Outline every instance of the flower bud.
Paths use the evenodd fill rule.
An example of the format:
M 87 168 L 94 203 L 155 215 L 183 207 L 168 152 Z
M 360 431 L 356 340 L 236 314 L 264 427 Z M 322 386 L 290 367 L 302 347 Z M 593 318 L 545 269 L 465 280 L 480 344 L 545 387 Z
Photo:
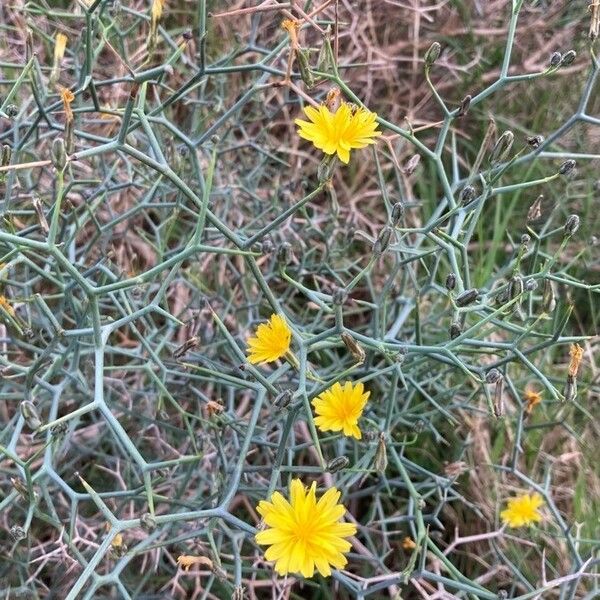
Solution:
M 572 159 L 568 159 L 562 163 L 559 169 L 559 174 L 566 176 L 570 174 L 572 172 L 576 165 L 576 161 Z
M 470 107 L 472 96 L 470 95 L 466 95 L 461 102 L 456 116 L 459 117 L 465 116 Z
M 541 218 L 541 205 L 544 198 L 544 195 L 539 195 L 528 210 L 527 219 L 527 223 L 531 222 L 536 221 Z
M 404 173 L 407 177 L 413 174 L 417 168 L 420 162 L 420 158 L 421 158 L 419 154 L 414 154 L 406 163 L 404 167 Z
M 452 272 L 447 275 L 445 283 L 445 287 L 450 291 L 455 289 L 456 283 L 456 275 Z
M 474 302 L 477 298 L 479 294 L 479 290 L 474 288 L 464 291 L 463 293 L 456 297 L 455 302 L 458 307 L 463 307 L 468 305 Z
M 398 226 L 404 215 L 405 209 L 404 203 L 400 201 L 394 204 L 392 208 L 391 215 L 391 221 L 393 226 Z
M 42 231 L 44 234 L 48 234 L 49 230 L 49 226 L 44 212 L 41 200 L 38 195 L 34 195 L 32 199 L 32 204 Z
M 55 138 L 52 144 L 51 153 L 51 159 L 52 163 L 56 170 L 61 171 L 65 168 L 67 160 L 66 150 L 64 140 L 61 138 Z
M 376 240 L 373 245 L 373 252 L 375 257 L 379 257 L 388 249 L 390 242 L 392 232 L 392 228 L 388 226 L 384 226 Z
M 53 426 L 50 431 L 53 439 L 60 439 L 66 434 L 68 430 L 68 426 L 66 422 L 60 422 Z
M 270 254 L 274 251 L 275 247 L 272 241 L 268 238 L 262 241 L 260 251 L 264 254 Z
M 74 150 L 75 143 L 74 142 L 74 124 L 73 120 L 68 120 L 65 124 L 64 134 L 65 146 L 65 150 L 67 154 L 72 154 Z
M 283 242 L 277 250 L 277 260 L 280 266 L 287 266 L 291 261 L 293 256 L 291 243 L 287 242 Z
M 461 191 L 459 197 L 459 203 L 464 206 L 471 202 L 476 196 L 476 191 L 474 187 L 470 185 L 466 185 Z
M 12 151 L 11 147 L 7 144 L 4 144 L 2 147 L 0 162 L 1 166 L 7 166 L 10 162 Z
M 20 411 L 25 421 L 30 429 L 34 431 L 38 429 L 42 424 L 36 409 L 35 405 L 31 401 L 25 400 L 20 403 Z
M 344 288 L 336 288 L 332 294 L 332 301 L 334 305 L 340 306 L 344 304 L 348 297 L 348 291 Z
M 550 66 L 552 67 L 556 67 L 561 63 L 562 59 L 562 55 L 560 52 L 556 51 L 551 55 L 550 62 Z
M 25 529 L 19 526 L 12 526 L 9 531 L 11 536 L 15 542 L 18 542 L 26 538 L 27 536 Z
M 374 468 L 378 473 L 383 474 L 388 466 L 387 451 L 385 441 L 385 435 L 382 431 L 379 436 L 378 444 L 376 452 L 374 459 Z
M 492 368 L 486 373 L 485 378 L 487 384 L 496 383 L 498 380 L 502 378 L 502 375 L 500 371 L 496 368 Z
M 181 358 L 191 350 L 197 348 L 200 344 L 200 339 L 197 337 L 192 337 L 187 340 L 173 351 L 173 358 L 177 359 Z
M 526 142 L 531 148 L 536 149 L 540 147 L 544 140 L 544 137 L 540 135 L 533 135 L 535 136 L 530 136 L 526 138 Z
M 459 322 L 452 322 L 450 326 L 449 332 L 451 340 L 452 339 L 454 339 L 460 336 L 462 332 L 462 328 Z
M 430 67 L 436 62 L 439 57 L 441 50 L 441 46 L 438 41 L 434 41 L 425 54 L 424 59 L 426 68 Z
M 577 54 L 574 50 L 570 50 L 562 56 L 562 60 L 560 61 L 560 65 L 561 67 L 568 66 L 573 63 L 577 55 Z
M 501 378 L 496 381 L 495 385 L 493 401 L 493 406 L 494 416 L 497 418 L 501 418 L 504 414 L 503 382 L 505 381 Z
M 366 354 L 364 350 L 358 343 L 350 334 L 346 332 L 342 332 L 341 337 L 347 349 L 355 360 L 357 364 L 363 364 L 366 358 Z
M 350 464 L 350 460 L 345 456 L 341 456 L 333 459 L 327 463 L 326 467 L 326 471 L 330 473 L 334 473 L 342 470 L 346 468 Z
M 509 300 L 513 300 L 519 296 L 523 293 L 524 286 L 523 285 L 523 281 L 521 277 L 517 275 L 510 278 L 509 285 L 509 291 L 508 296 Z
M 542 302 L 543 310 L 547 313 L 553 312 L 556 306 L 556 299 L 555 286 L 554 282 L 547 278 L 544 283 L 544 290 Z
M 397 364 L 402 364 L 404 361 L 408 352 L 407 348 L 403 347 L 401 347 L 396 353 L 394 357 L 395 360 Z
M 580 224 L 580 220 L 579 216 L 575 214 L 570 214 L 564 226 L 564 231 L 566 236 L 571 236 L 575 234 L 579 228 Z
M 525 290 L 530 292 L 536 290 L 538 286 L 537 281 L 532 278 L 530 278 L 525 281 L 524 287 L 525 285 Z
M 576 398 L 577 394 L 577 380 L 575 376 L 568 375 L 563 392 L 564 400 L 568 402 L 572 401 Z
M 336 154 L 326 155 L 319 164 L 317 171 L 317 176 L 319 183 L 323 183 L 331 179 L 336 163 Z
M 514 142 L 514 134 L 510 131 L 505 131 L 497 141 L 490 156 L 490 162 L 493 166 L 506 160 Z
M 281 409 L 287 407 L 290 403 L 292 399 L 293 394 L 291 390 L 287 389 L 278 394 L 275 398 L 273 402 L 274 406 Z
M 11 476 L 10 481 L 14 489 L 24 500 L 29 501 L 30 499 L 29 491 L 25 483 L 21 479 L 13 478 Z
M 149 513 L 144 513 L 140 518 L 141 525 L 146 531 L 150 533 L 156 529 L 156 521 L 154 517 Z

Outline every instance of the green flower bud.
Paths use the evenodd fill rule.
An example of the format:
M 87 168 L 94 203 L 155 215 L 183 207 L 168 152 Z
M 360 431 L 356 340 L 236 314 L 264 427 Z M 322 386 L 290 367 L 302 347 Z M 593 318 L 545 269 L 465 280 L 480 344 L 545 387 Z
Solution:
M 470 289 L 465 291 L 456 298 L 455 302 L 458 307 L 463 307 L 473 303 L 477 298 L 480 292 L 476 289 Z
M 424 59 L 426 68 L 430 67 L 436 62 L 439 57 L 441 51 L 441 47 L 440 42 L 434 41 L 425 54 Z
M 345 456 L 341 456 L 333 459 L 327 463 L 326 467 L 326 471 L 330 473 L 334 473 L 339 471 L 345 469 L 350 463 L 349 459 Z
M 53 165 L 57 171 L 61 171 L 65 168 L 67 160 L 66 150 L 64 140 L 61 138 L 55 138 L 52 144 L 51 155 L 51 160 Z
M 500 163 L 506 160 L 512 147 L 514 140 L 514 134 L 510 131 L 505 131 L 497 141 L 492 151 L 490 158 L 490 164 L 495 165 Z
M 42 424 L 35 406 L 31 401 L 26 400 L 21 402 L 20 407 L 20 411 L 25 421 L 30 429 L 34 431 L 38 429 Z
M 380 257 L 388 248 L 391 240 L 392 228 L 388 226 L 384 226 L 376 240 L 373 245 L 373 253 L 376 257 Z

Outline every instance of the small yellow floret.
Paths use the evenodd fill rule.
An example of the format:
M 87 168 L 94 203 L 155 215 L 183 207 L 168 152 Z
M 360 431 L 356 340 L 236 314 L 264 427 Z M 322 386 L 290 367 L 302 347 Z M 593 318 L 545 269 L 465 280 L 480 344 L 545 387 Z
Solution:
M 512 528 L 530 525 L 537 522 L 541 521 L 542 517 L 538 510 L 544 503 L 540 494 L 536 492 L 531 494 L 525 494 L 512 498 L 507 501 L 507 508 L 500 513 L 500 517 L 504 524 Z

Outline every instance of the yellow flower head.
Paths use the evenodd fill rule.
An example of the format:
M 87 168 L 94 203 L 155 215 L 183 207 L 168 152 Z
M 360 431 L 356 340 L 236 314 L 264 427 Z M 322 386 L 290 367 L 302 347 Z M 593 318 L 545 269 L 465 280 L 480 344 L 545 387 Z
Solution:
M 377 129 L 376 113 L 371 112 L 364 108 L 357 108 L 354 112 L 348 103 L 342 102 L 334 114 L 325 105 L 321 105 L 318 109 L 310 106 L 304 107 L 304 112 L 310 121 L 295 119 L 299 136 L 312 142 L 316 148 L 320 149 L 326 154 L 331 155 L 336 154 L 344 164 L 348 164 L 351 149 L 363 148 L 375 142 L 374 138 L 382 134 Z
M 265 553 L 265 558 L 270 561 L 275 561 L 275 569 L 278 574 L 300 573 L 305 577 L 312 577 L 316 568 L 322 576 L 331 576 L 331 566 L 337 569 L 343 568 L 348 562 L 343 553 L 350 551 L 351 544 L 345 538 L 356 534 L 355 524 L 339 522 L 346 510 L 342 504 L 337 504 L 341 493 L 335 488 L 330 488 L 317 502 L 315 481 L 307 491 L 298 478 L 291 482 L 289 502 L 280 492 L 273 492 L 270 501 L 261 501 L 257 508 L 268 528 L 256 534 L 256 540 L 258 544 L 269 546 Z
M 531 390 L 526 390 L 524 394 L 525 408 L 526 414 L 531 414 L 535 406 L 541 403 L 541 393 Z
M 283 316 L 278 314 L 273 314 L 267 324 L 260 324 L 257 329 L 255 336 L 248 339 L 248 359 L 250 363 L 255 364 L 274 361 L 285 355 L 289 350 L 291 339 L 291 331 Z
M 507 504 L 507 508 L 500 513 L 500 517 L 503 523 L 513 528 L 532 524 L 541 521 L 542 517 L 538 509 L 545 503 L 538 492 L 531 494 L 524 494 L 508 500 Z
M 338 382 L 311 401 L 317 415 L 314 421 L 321 431 L 343 431 L 344 435 L 361 439 L 362 435 L 358 425 L 358 421 L 362 414 L 365 405 L 370 395 L 369 391 L 365 391 L 362 383 L 353 384 L 348 381 L 343 386 Z

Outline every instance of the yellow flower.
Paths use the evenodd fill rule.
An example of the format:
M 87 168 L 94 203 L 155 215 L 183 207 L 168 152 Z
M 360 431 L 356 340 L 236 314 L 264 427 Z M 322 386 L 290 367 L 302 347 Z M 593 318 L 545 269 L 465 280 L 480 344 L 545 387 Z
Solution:
M 274 361 L 285 355 L 289 350 L 291 339 L 291 331 L 283 316 L 278 314 L 273 314 L 267 324 L 260 324 L 257 329 L 255 336 L 248 339 L 248 359 L 250 363 L 255 364 Z
M 535 406 L 541 403 L 541 393 L 531 390 L 527 390 L 524 392 L 525 410 L 526 414 L 531 414 Z
M 273 492 L 270 501 L 261 501 L 256 509 L 269 528 L 256 534 L 256 540 L 258 544 L 269 546 L 265 553 L 265 558 L 270 561 L 275 561 L 275 569 L 278 574 L 300 573 L 305 577 L 312 577 L 316 568 L 322 576 L 331 576 L 331 566 L 337 569 L 343 568 L 348 562 L 343 553 L 350 551 L 351 544 L 345 538 L 356 534 L 355 524 L 339 522 L 346 510 L 342 504 L 337 504 L 341 493 L 335 488 L 330 488 L 317 502 L 315 481 L 307 491 L 298 478 L 290 483 L 290 501 L 286 500 L 280 492 Z
M 180 555 L 177 559 L 177 564 L 182 567 L 183 571 L 189 571 L 190 568 L 195 565 L 200 565 L 205 566 L 209 569 L 213 570 L 213 561 L 206 557 L 201 556 L 185 555 Z
M 540 494 L 536 492 L 532 494 L 524 494 L 508 500 L 507 504 L 507 508 L 500 513 L 500 517 L 503 522 L 510 527 L 514 528 L 535 523 L 541 521 L 542 517 L 538 510 L 544 503 Z
M 377 130 L 376 113 L 371 112 L 364 108 L 358 108 L 353 111 L 348 103 L 342 102 L 334 114 L 325 105 L 321 105 L 318 109 L 310 106 L 304 107 L 304 112 L 310 121 L 295 119 L 299 136 L 312 142 L 316 148 L 321 149 L 325 154 L 332 155 L 336 153 L 340 160 L 347 165 L 349 161 L 351 149 L 365 148 L 368 144 L 376 143 L 374 138 L 382 134 Z
M 311 401 L 317 415 L 314 421 L 321 431 L 343 431 L 344 435 L 361 439 L 362 435 L 357 423 L 362 413 L 370 394 L 369 390 L 365 392 L 362 382 L 355 385 L 348 381 L 343 386 L 338 382 Z

